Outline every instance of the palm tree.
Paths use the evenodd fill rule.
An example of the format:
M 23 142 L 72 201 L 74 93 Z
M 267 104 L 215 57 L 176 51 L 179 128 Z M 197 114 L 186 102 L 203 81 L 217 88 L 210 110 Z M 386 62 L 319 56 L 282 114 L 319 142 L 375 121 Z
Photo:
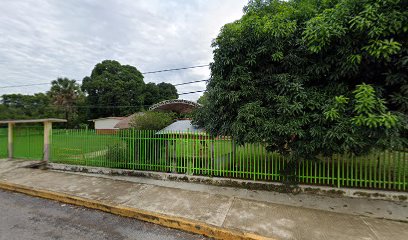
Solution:
M 65 113 L 65 117 L 69 122 L 69 114 L 73 112 L 76 102 L 80 97 L 82 93 L 79 86 L 75 80 L 71 80 L 67 78 L 59 78 L 56 80 L 52 81 L 50 90 L 48 93 L 51 98 L 53 104 L 58 107 L 62 109 Z

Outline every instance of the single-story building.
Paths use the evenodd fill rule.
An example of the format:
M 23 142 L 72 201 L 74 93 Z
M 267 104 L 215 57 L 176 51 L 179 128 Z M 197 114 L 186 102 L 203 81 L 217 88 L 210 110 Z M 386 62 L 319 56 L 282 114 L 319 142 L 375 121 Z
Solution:
M 136 116 L 138 115 L 142 115 L 145 113 L 143 112 L 138 112 L 136 113 L 131 115 L 127 117 L 125 117 L 121 120 L 115 125 L 115 128 L 120 129 L 127 129 L 131 128 L 130 125 L 131 120 Z
M 115 127 L 119 122 L 125 118 L 126 117 L 104 117 L 106 118 L 101 118 L 89 120 L 90 121 L 94 122 L 94 126 L 97 134 L 112 134 L 117 132 L 119 128 Z

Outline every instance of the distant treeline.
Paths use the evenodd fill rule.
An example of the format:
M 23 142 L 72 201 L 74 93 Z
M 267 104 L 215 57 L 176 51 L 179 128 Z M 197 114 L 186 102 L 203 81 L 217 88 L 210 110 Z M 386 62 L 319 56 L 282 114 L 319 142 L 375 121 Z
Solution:
M 101 117 L 116 116 L 126 116 L 136 112 L 145 110 L 151 105 L 158 102 L 169 99 L 177 99 L 178 95 L 177 90 L 174 85 L 167 83 L 145 83 L 141 72 L 135 67 L 128 65 L 122 65 L 118 62 L 113 60 L 105 60 L 95 66 L 90 75 L 84 78 L 81 85 L 75 80 L 64 78 L 59 78 L 53 81 L 49 90 L 45 93 L 37 93 L 32 95 L 14 94 L 5 94 L 1 96 L 0 103 L 0 119 L 15 119 L 46 118 L 50 117 L 57 118 L 64 118 L 68 119 L 68 127 L 80 127 L 88 123 L 87 120 Z

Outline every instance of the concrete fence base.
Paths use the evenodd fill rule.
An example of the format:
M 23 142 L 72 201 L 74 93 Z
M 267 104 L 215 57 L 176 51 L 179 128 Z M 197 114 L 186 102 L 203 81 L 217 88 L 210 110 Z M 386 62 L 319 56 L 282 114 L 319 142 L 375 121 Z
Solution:
M 353 188 L 339 188 L 327 186 L 306 185 L 302 184 L 292 188 L 289 188 L 282 183 L 246 180 L 227 178 L 198 176 L 182 174 L 157 172 L 107 168 L 72 165 L 52 163 L 48 163 L 46 167 L 53 170 L 97 174 L 124 176 L 145 177 L 159 180 L 188 182 L 230 187 L 235 187 L 256 190 L 274 191 L 278 192 L 303 193 L 324 195 L 350 197 L 355 198 L 364 198 L 386 200 L 408 202 L 408 192 L 389 191 L 379 190 L 372 190 Z

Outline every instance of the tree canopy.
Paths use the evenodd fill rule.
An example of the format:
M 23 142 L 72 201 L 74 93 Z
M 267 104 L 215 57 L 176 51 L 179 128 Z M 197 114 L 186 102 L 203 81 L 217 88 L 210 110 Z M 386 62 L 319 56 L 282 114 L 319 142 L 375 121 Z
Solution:
M 40 118 L 44 118 L 52 116 L 55 117 L 59 117 L 59 115 L 56 110 L 56 109 L 51 106 L 51 101 L 50 97 L 46 94 L 42 93 L 38 93 L 33 95 L 11 94 L 5 94 L 1 96 L 0 115 L 1 119 L 21 119 Z
M 129 65 L 122 65 L 118 62 L 113 60 L 105 60 L 95 66 L 90 76 L 83 79 L 82 89 L 86 95 L 87 103 L 89 107 L 89 118 L 95 118 L 113 116 L 126 116 L 145 109 L 149 106 L 158 102 L 165 100 L 178 98 L 177 90 L 172 84 L 166 83 L 158 83 L 160 84 L 151 83 L 145 84 L 143 80 L 143 75 L 137 68 Z
M 76 123 L 73 120 L 77 118 L 77 109 L 76 110 L 77 105 L 84 102 L 84 97 L 79 85 L 75 80 L 71 80 L 67 78 L 59 78 L 56 80 L 52 81 L 50 90 L 48 91 L 48 95 L 50 96 L 52 104 L 60 110 L 64 112 L 64 117 L 68 120 L 67 124 L 72 127 Z M 71 116 L 75 114 L 76 116 Z
M 178 98 L 178 95 L 177 90 L 174 85 L 167 83 L 162 82 L 156 85 L 155 83 L 147 83 L 145 88 L 144 95 L 144 103 L 147 107 L 154 104 L 165 100 L 176 99 Z
M 406 145 L 408 90 L 407 69 L 408 65 L 407 48 L 408 14 L 406 1 L 392 0 L 302 0 L 279 1 L 275 0 L 252 0 L 244 9 L 244 16 L 239 20 L 224 26 L 212 45 L 214 49 L 214 62 L 210 65 L 212 75 L 207 87 L 207 94 L 204 106 L 195 113 L 194 122 L 215 135 L 231 135 L 240 142 L 264 142 L 270 151 L 276 150 L 295 159 L 312 158 L 320 154 L 328 154 L 350 152 L 362 154 L 374 148 L 397 148 Z
M 82 89 L 87 95 L 87 103 L 89 106 L 90 118 L 95 118 L 113 116 L 126 116 L 143 109 L 143 97 L 144 85 L 143 76 L 137 68 L 129 65 L 122 65 L 118 62 L 113 60 L 105 60 L 95 66 L 90 76 L 83 78 Z

